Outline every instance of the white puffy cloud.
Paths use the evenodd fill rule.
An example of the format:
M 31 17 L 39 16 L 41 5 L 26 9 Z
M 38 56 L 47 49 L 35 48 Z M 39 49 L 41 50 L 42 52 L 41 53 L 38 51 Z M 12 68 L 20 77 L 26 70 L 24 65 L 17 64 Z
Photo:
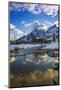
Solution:
M 18 11 L 22 11 L 26 10 L 31 13 L 34 14 L 39 14 L 43 12 L 49 16 L 51 15 L 53 17 L 57 15 L 58 7 L 58 5 L 47 5 L 37 4 L 25 3 L 27 4 L 23 3 L 19 3 L 15 2 L 16 3 L 11 2 L 13 3 L 10 3 L 10 10 L 12 11 L 13 10 Z
M 13 30 L 15 27 L 15 25 L 11 24 L 10 25 L 10 30 Z
M 13 10 L 17 11 L 21 11 L 22 8 L 23 10 L 23 5 L 19 3 L 14 2 L 9 4 L 11 4 L 10 7 L 11 5 L 10 9 Z M 11 7 L 12 7 L 12 8 L 11 9 Z
M 41 10 L 38 6 L 38 4 L 28 4 L 30 5 L 28 9 L 28 11 L 33 13 L 34 14 L 40 14 L 41 12 Z
M 38 4 L 29 4 L 25 3 L 27 4 L 21 3 L 12 3 L 10 4 L 10 8 L 11 12 L 13 10 L 20 12 L 18 11 L 22 11 L 26 10 L 34 14 L 38 14 L 41 13 L 41 9 L 39 7 L 38 9 Z
M 12 2 L 11 4 L 10 2 L 10 10 L 12 11 L 13 10 L 18 11 L 18 12 L 22 10 L 23 12 L 26 8 L 26 11 L 29 7 L 29 4 L 20 3 L 16 2 Z
M 58 6 L 56 5 L 42 5 L 42 7 L 41 7 L 43 12 L 48 15 L 50 15 L 48 16 L 52 15 L 52 17 L 56 16 L 58 11 Z

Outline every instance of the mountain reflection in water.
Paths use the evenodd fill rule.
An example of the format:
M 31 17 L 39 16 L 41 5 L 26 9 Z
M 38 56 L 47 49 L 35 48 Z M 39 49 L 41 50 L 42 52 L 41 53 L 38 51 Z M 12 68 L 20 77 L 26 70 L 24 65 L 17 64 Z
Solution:
M 24 56 L 17 56 L 15 61 L 10 63 L 10 85 L 11 83 L 10 87 L 14 87 L 27 86 L 42 85 L 54 85 L 59 84 L 58 77 L 59 76 L 58 73 L 58 69 L 56 70 L 54 69 L 55 65 L 55 61 L 59 62 L 58 61 L 58 58 L 57 57 L 53 58 L 55 57 L 49 57 L 46 53 L 42 55 L 39 54 L 41 53 L 34 53 L 36 54 L 31 54 Z

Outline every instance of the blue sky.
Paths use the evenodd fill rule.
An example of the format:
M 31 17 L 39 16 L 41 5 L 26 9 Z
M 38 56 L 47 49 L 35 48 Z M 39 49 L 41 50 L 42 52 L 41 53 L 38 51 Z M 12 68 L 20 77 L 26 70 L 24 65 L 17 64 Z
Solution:
M 37 26 L 35 25 L 41 25 L 42 27 L 42 28 L 46 29 L 53 24 L 58 22 L 58 9 L 59 9 L 57 5 L 48 5 L 36 4 L 22 3 L 10 2 L 9 9 L 10 15 L 9 19 L 10 23 L 10 35 L 11 33 L 10 37 L 13 38 L 13 32 L 17 32 L 18 33 L 17 38 L 22 37 L 24 35 L 26 35 L 31 32 L 34 28 L 35 27 Z

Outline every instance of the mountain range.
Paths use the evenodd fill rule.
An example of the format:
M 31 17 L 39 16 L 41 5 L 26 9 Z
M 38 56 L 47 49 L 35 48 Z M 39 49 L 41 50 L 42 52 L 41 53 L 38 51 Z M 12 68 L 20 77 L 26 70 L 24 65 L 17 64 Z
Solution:
M 47 30 L 46 32 L 43 28 L 42 30 L 42 28 L 38 29 L 39 27 L 38 25 L 38 28 L 34 28 L 34 30 L 30 33 L 29 34 L 22 37 L 12 42 L 11 40 L 11 43 L 14 43 L 18 44 L 23 43 L 44 43 L 42 42 L 48 39 L 48 38 L 52 38 L 53 41 L 53 35 L 55 37 L 56 35 L 56 39 L 58 39 L 59 29 L 55 23 L 54 25 L 50 26 Z

